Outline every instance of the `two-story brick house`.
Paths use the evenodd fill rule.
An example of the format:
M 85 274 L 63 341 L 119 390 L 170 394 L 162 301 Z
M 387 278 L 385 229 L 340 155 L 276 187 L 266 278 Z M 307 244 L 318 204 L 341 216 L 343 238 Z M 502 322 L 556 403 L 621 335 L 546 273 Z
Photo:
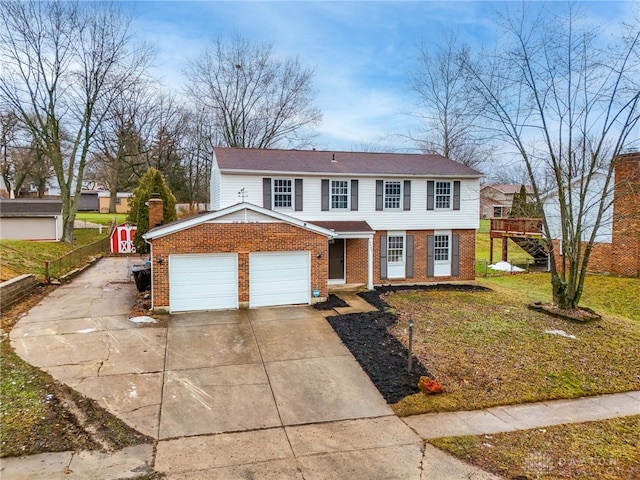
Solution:
M 307 303 L 326 298 L 329 284 L 362 284 L 370 288 L 378 284 L 436 282 L 474 279 L 475 235 L 479 220 L 479 172 L 438 155 L 216 148 L 212 167 L 210 212 L 150 230 L 145 237 L 152 247 L 153 308 L 167 308 L 171 311 Z

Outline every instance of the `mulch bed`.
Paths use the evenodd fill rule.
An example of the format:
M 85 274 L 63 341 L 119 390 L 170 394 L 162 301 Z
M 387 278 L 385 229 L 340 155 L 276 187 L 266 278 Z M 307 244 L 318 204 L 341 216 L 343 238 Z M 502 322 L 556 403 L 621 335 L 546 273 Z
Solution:
M 412 360 L 412 372 L 408 373 L 408 349 L 387 329 L 398 321 L 397 316 L 390 311 L 390 306 L 379 297 L 383 293 L 402 290 L 431 290 L 472 291 L 491 290 L 484 287 L 465 285 L 436 284 L 432 285 L 381 286 L 372 291 L 358 293 L 363 298 L 381 311 L 332 316 L 327 319 L 342 341 L 346 345 L 388 403 L 395 403 L 407 396 L 418 392 L 418 381 L 421 376 L 430 376 L 425 366 L 414 356 Z
M 593 310 L 587 307 L 581 307 L 569 310 L 560 308 L 554 305 L 546 303 L 536 302 L 528 306 L 529 309 L 539 311 L 558 318 L 561 318 L 583 323 L 602 319 L 601 315 L 600 315 Z
M 340 308 L 349 307 L 349 304 L 337 296 L 333 294 L 329 294 L 326 301 L 317 303 L 312 306 L 318 310 L 331 310 L 337 307 Z

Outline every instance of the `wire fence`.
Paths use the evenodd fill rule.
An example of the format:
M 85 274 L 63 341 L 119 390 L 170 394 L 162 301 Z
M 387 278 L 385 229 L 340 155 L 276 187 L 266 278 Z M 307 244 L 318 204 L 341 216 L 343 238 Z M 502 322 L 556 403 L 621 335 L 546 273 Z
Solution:
M 45 283 L 49 283 L 54 279 L 59 279 L 70 272 L 85 264 L 90 259 L 109 251 L 110 249 L 110 235 L 93 243 L 75 249 L 57 259 L 45 262 L 44 275 L 44 279 Z

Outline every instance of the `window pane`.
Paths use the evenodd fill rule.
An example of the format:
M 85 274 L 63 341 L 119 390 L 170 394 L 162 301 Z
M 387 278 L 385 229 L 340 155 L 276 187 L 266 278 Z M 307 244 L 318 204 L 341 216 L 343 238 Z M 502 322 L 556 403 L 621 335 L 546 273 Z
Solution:
M 286 179 L 274 179 L 273 183 L 274 203 L 274 208 L 292 208 L 292 180 Z
M 434 261 L 449 261 L 449 235 L 434 235 Z
M 388 239 L 388 243 L 387 262 L 402 262 L 404 259 L 403 250 L 404 252 L 404 236 L 389 236 Z
M 331 209 L 348 209 L 348 181 L 344 180 L 337 181 L 335 180 L 331 182 Z
M 401 181 L 390 181 L 385 183 L 384 200 L 384 209 L 399 209 L 401 205 Z
M 446 209 L 450 208 L 451 202 L 451 182 L 435 182 L 435 208 L 441 208 Z

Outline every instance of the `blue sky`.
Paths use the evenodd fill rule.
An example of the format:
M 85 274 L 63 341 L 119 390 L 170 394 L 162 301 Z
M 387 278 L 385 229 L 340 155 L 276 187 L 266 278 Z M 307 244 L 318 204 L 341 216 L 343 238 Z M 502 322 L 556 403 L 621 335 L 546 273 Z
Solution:
M 516 3 L 483 1 L 399 2 L 374 1 L 358 2 L 328 1 L 321 2 L 249 1 L 226 2 L 222 1 L 142 1 L 133 4 L 136 33 L 156 47 L 158 54 L 156 73 L 170 90 L 180 91 L 183 83 L 181 71 L 186 61 L 194 57 L 213 39 L 239 33 L 251 41 L 272 43 L 276 54 L 285 57 L 298 56 L 306 67 L 314 69 L 314 86 L 317 91 L 316 104 L 323 112 L 323 121 L 319 128 L 316 149 L 350 150 L 362 143 L 388 145 L 398 148 L 412 147 L 396 135 L 417 127 L 416 119 L 406 114 L 413 110 L 415 100 L 408 89 L 409 75 L 415 64 L 417 43 L 436 43 L 448 31 L 455 31 L 460 41 L 475 47 L 493 45 L 496 40 L 496 11 L 504 11 L 507 6 L 516 7 Z M 617 30 L 621 18 L 629 18 L 634 7 L 632 2 L 610 2 L 583 2 L 595 21 L 604 22 L 606 29 Z M 545 2 L 547 6 L 554 8 L 554 2 Z

